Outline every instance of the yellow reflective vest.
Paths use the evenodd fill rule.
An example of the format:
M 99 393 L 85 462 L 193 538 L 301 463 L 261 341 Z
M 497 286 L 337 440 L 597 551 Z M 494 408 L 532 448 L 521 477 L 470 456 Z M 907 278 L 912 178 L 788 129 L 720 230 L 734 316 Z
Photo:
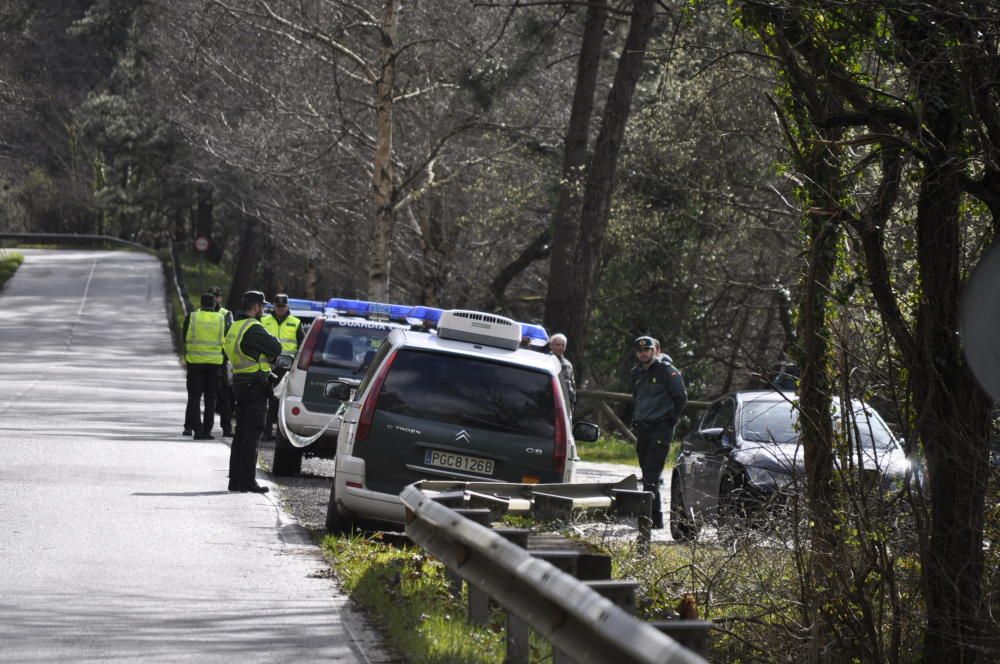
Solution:
M 261 322 L 254 318 L 247 318 L 233 323 L 225 337 L 223 344 L 226 353 L 231 363 L 234 374 L 245 374 L 269 371 L 269 366 L 266 362 L 262 362 L 257 358 L 253 358 L 243 353 L 241 345 L 246 332 L 254 325 L 261 325 Z
M 188 364 L 198 364 L 221 365 L 223 361 L 222 351 L 225 332 L 225 323 L 223 315 L 214 311 L 201 310 L 190 313 L 185 341 L 185 359 Z
M 298 346 L 297 333 L 301 323 L 300 319 L 292 315 L 288 315 L 283 321 L 279 322 L 273 314 L 268 314 L 261 319 L 261 322 L 269 333 L 278 339 L 282 346 L 282 354 L 292 356 L 296 353 Z

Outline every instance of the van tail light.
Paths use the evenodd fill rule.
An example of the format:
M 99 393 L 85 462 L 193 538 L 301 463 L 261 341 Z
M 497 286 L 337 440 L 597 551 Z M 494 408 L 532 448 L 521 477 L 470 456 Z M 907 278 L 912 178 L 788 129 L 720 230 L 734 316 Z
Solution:
M 318 319 L 310 328 L 305 339 L 304 339 L 297 366 L 301 370 L 308 370 L 311 365 L 316 345 L 321 332 L 324 326 L 323 319 Z
M 554 400 L 555 422 L 553 461 L 553 470 L 558 474 L 562 475 L 565 471 L 565 467 L 567 458 L 568 438 L 565 410 L 557 376 L 552 376 L 552 382 L 553 396 Z
M 369 435 L 379 396 L 382 388 L 392 364 L 397 356 L 394 351 L 387 359 L 381 370 L 374 380 L 362 407 L 356 430 L 355 441 L 365 441 Z

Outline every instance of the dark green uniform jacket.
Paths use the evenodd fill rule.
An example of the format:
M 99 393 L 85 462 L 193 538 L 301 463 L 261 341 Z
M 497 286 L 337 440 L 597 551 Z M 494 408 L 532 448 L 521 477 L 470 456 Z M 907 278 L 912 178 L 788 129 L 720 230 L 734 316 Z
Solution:
M 631 370 L 631 388 L 635 405 L 633 419 L 637 424 L 649 426 L 667 421 L 673 426 L 677 423 L 687 402 L 687 394 L 680 371 L 667 361 L 655 360 L 646 368 L 637 363 Z

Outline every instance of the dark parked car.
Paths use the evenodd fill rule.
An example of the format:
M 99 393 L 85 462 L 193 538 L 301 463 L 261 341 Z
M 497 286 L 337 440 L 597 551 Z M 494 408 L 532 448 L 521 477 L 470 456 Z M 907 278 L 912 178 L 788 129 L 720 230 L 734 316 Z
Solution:
M 673 538 L 680 540 L 693 537 L 702 523 L 717 523 L 722 515 L 750 516 L 783 495 L 800 489 L 804 473 L 804 464 L 797 423 L 798 415 L 794 392 L 764 391 L 738 391 L 719 398 L 707 408 L 698 426 L 683 439 L 681 452 L 672 474 L 670 527 Z M 855 453 L 854 463 L 886 487 L 907 477 L 912 467 L 899 442 L 875 410 L 856 400 L 849 421 L 855 433 L 851 438 L 862 454 Z M 838 427 L 841 421 L 839 401 L 835 401 Z

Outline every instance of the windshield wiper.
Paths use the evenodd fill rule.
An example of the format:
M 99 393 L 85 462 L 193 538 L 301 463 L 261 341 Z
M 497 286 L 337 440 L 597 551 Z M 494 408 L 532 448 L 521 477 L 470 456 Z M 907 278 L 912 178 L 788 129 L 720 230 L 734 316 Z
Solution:
M 460 415 L 460 421 L 498 430 L 516 433 L 523 433 L 521 429 L 519 428 L 506 425 L 488 419 L 470 415 Z

